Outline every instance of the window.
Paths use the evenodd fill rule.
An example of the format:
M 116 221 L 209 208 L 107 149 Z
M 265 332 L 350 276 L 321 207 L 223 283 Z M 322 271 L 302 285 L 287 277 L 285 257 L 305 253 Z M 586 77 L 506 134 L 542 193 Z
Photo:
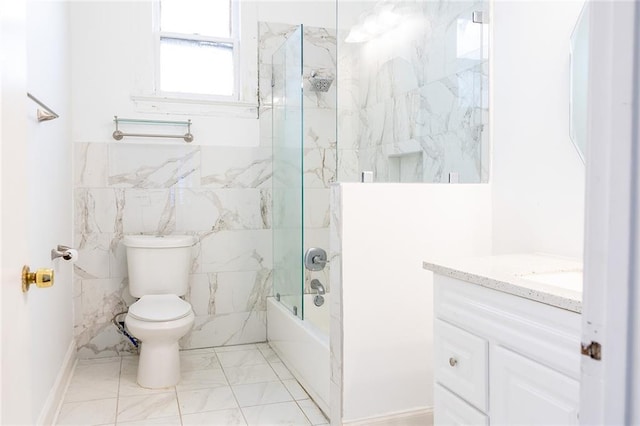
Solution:
M 159 94 L 190 94 L 223 99 L 238 99 L 238 55 L 239 41 L 237 0 L 159 0 L 157 21 L 159 38 L 156 89 Z

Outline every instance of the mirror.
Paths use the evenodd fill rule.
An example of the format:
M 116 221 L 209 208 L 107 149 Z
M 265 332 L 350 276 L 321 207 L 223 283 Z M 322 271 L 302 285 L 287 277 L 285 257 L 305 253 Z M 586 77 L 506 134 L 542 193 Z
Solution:
M 585 2 L 571 36 L 570 47 L 570 119 L 570 137 L 579 154 L 581 159 L 585 162 L 585 153 L 587 133 L 587 102 L 588 80 L 588 59 L 589 37 L 589 3 Z

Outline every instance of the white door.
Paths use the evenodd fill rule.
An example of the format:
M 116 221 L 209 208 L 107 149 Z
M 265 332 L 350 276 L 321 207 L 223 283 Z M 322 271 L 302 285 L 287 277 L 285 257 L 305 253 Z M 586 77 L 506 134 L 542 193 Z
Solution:
M 0 9 L 0 62 L 1 97 L 0 194 L 2 217 L 0 229 L 2 280 L 2 407 L 1 424 L 23 424 L 50 423 L 60 394 L 63 368 L 74 356 L 71 264 L 50 258 L 50 250 L 59 244 L 72 245 L 71 161 L 68 112 L 69 84 L 67 24 L 68 8 L 64 2 L 2 1 Z M 33 288 L 26 293 L 21 291 L 21 271 L 24 264 L 32 269 L 51 268 L 56 272 L 54 286 L 46 289 Z M 36 116 L 37 105 L 27 98 L 27 90 L 61 114 L 59 119 L 38 123 Z
M 21 269 L 28 256 L 28 206 L 27 159 L 26 94 L 26 46 L 25 29 L 26 9 L 24 1 L 3 1 L 0 10 L 1 22 L 0 26 L 1 132 L 1 164 L 0 197 L 2 208 L 1 232 L 2 302 L 2 424 L 32 424 L 32 405 L 31 394 L 32 378 L 30 370 L 30 316 L 27 308 L 28 300 L 22 292 L 20 286 Z
M 599 344 L 602 352 L 582 357 L 580 421 L 585 425 L 616 425 L 640 423 L 638 400 L 640 395 L 631 393 L 632 387 L 639 388 L 638 355 L 628 356 L 640 342 L 640 328 L 630 328 L 634 320 L 638 321 L 640 283 L 637 270 L 640 266 L 638 251 L 640 236 L 637 231 L 640 220 L 638 212 L 639 157 L 634 148 L 638 147 L 638 106 L 640 70 L 634 68 L 634 56 L 638 56 L 638 50 L 640 21 L 637 2 L 605 2 L 593 1 L 590 25 L 589 104 L 589 130 L 587 154 L 587 177 L 585 231 L 585 280 L 583 296 L 582 329 L 582 344 L 594 348 Z

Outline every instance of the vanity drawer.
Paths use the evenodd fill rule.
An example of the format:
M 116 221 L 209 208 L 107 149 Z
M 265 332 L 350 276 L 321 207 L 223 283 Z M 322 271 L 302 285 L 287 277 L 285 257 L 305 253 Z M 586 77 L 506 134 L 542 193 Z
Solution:
M 436 319 L 434 324 L 435 338 L 435 377 L 436 381 L 482 411 L 486 411 L 488 403 L 488 341 L 441 320 Z
M 440 384 L 435 384 L 434 401 L 435 406 L 434 413 L 434 426 L 457 425 L 477 425 L 488 426 L 489 422 L 488 416 L 479 411 L 451 392 L 444 388 Z

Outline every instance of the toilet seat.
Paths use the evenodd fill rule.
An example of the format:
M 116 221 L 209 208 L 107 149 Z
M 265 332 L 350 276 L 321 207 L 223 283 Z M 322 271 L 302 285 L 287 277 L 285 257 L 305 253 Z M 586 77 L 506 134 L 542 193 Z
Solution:
M 145 295 L 129 307 L 128 314 L 132 317 L 141 321 L 156 322 L 161 322 L 177 320 L 186 317 L 192 312 L 191 305 L 176 295 L 168 294 L 163 295 Z

